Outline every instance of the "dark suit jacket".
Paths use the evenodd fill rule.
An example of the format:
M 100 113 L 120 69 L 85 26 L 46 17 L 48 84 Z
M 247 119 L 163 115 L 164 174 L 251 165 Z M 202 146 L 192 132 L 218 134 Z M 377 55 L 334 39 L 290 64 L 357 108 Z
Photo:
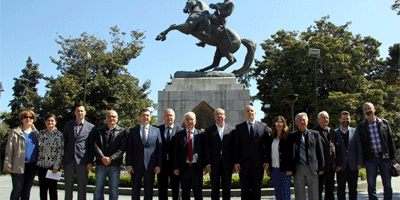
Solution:
M 233 169 L 234 162 L 233 155 L 233 139 L 234 127 L 229 125 L 225 124 L 223 133 L 223 137 L 222 142 L 219 134 L 218 129 L 216 124 L 213 124 L 205 130 L 205 165 L 211 165 L 212 169 L 219 169 L 221 158 L 221 150 L 222 152 L 222 159 L 223 165 L 225 169 Z
M 145 147 L 142 141 L 140 133 L 140 125 L 129 130 L 126 157 L 126 166 L 132 166 L 133 170 L 136 171 L 141 170 L 143 165 L 145 166 L 146 170 L 153 171 L 157 165 L 160 169 L 162 166 L 162 143 L 160 131 L 158 128 L 150 125 L 148 135 L 148 142 Z
M 318 174 L 318 171 L 323 171 L 324 163 L 324 156 L 322 144 L 320 136 L 318 132 L 314 130 L 307 129 L 307 136 L 305 139 L 307 154 L 308 161 L 311 169 L 314 174 Z M 289 134 L 289 140 L 291 141 L 292 151 L 292 161 L 290 166 L 291 170 L 289 171 L 293 171 L 293 174 L 295 174 L 295 166 L 300 160 L 300 149 L 301 131 L 299 130 Z
M 101 158 L 105 157 L 109 157 L 112 159 L 111 166 L 119 166 L 122 164 L 123 156 L 126 150 L 127 138 L 127 133 L 126 129 L 118 125 L 116 125 L 113 136 L 112 135 L 111 142 L 108 148 L 106 148 L 107 142 L 107 135 L 108 127 L 104 126 L 97 129 L 94 134 L 94 154 L 96 157 L 95 162 L 96 160 L 96 165 L 100 165 L 104 166 L 103 161 L 102 163 Z
M 279 154 L 279 158 L 280 162 L 279 163 L 280 167 L 280 171 L 283 172 L 290 171 L 291 159 L 290 160 L 291 155 L 292 151 L 291 153 L 290 143 L 288 138 L 284 139 L 280 139 L 279 146 L 278 145 Z M 267 162 L 269 165 L 269 170 L 272 171 L 272 154 L 271 149 L 273 140 L 270 139 L 270 137 L 268 137 L 268 144 L 267 149 L 268 147 L 267 154 Z
M 390 160 L 396 159 L 396 150 L 395 145 L 393 139 L 392 132 L 389 123 L 384 119 L 377 118 L 378 122 L 378 128 L 382 149 L 382 154 L 384 159 L 392 159 Z M 367 119 L 358 124 L 357 131 L 359 132 L 362 146 L 363 147 L 363 151 L 364 159 L 369 161 L 372 157 L 371 150 L 370 138 L 370 134 L 368 124 L 368 119 Z
M 188 158 L 188 140 L 187 136 L 186 129 L 185 129 L 175 134 L 175 141 L 173 153 L 174 153 L 174 159 L 173 170 L 178 169 L 182 172 L 184 170 L 187 158 Z M 197 164 L 195 165 L 199 168 L 198 169 L 202 171 L 204 166 L 205 166 L 203 161 L 204 157 L 204 137 L 203 133 L 199 130 L 195 129 L 193 134 L 194 140 L 194 154 L 198 154 Z
M 336 160 L 336 148 L 335 146 L 336 142 L 336 138 L 335 131 L 329 127 L 327 127 L 328 131 L 328 135 L 325 135 L 320 125 L 319 125 L 311 130 L 315 130 L 319 132 L 323 148 L 324 155 L 324 159 L 325 163 L 324 162 L 324 167 L 321 171 L 328 171 L 329 169 L 335 172 L 336 170 L 335 162 Z
M 170 141 L 171 142 L 167 143 L 165 132 L 165 124 L 163 124 L 157 127 L 160 129 L 160 130 L 162 142 L 162 147 L 163 151 L 162 156 L 162 161 L 165 162 L 167 161 L 167 157 L 172 164 L 173 162 L 173 149 L 175 138 L 176 133 L 183 130 L 183 128 L 174 124 L 174 125 L 171 131 L 172 136 Z
M 337 142 L 336 147 L 337 145 L 337 148 L 336 165 L 342 167 L 341 171 L 345 171 L 346 167 L 350 167 L 351 170 L 357 170 L 357 165 L 363 165 L 363 152 L 361 144 L 361 141 L 359 137 L 359 134 L 357 133 L 355 128 L 349 127 L 348 130 L 349 137 L 348 146 L 345 145 L 340 128 L 337 128 L 335 131 Z
M 76 154 L 78 165 L 86 165 L 89 163 L 93 163 L 93 134 L 95 130 L 95 126 L 87 121 L 85 120 L 81 129 L 80 133 L 75 137 L 74 128 L 76 122 L 75 120 L 67 122 L 64 129 L 64 142 L 65 144 L 64 149 L 63 164 L 69 164 L 74 160 Z
M 235 160 L 234 164 L 240 164 L 241 167 L 245 164 L 258 168 L 263 168 L 263 163 L 267 163 L 267 157 L 266 159 L 268 149 L 267 146 L 269 137 L 271 130 L 265 123 L 257 121 L 255 122 L 254 131 L 254 136 L 255 137 L 251 138 L 248 128 L 247 121 L 243 122 L 243 123 L 236 125 L 234 135 L 234 150 L 235 154 L 234 158 Z

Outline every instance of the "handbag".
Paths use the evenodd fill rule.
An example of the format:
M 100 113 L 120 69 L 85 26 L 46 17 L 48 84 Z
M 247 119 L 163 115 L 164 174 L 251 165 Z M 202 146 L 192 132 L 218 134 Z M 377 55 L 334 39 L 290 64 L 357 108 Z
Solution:
M 390 168 L 390 170 L 391 176 L 396 177 L 400 175 L 400 164 L 396 163 L 394 164 L 392 164 Z

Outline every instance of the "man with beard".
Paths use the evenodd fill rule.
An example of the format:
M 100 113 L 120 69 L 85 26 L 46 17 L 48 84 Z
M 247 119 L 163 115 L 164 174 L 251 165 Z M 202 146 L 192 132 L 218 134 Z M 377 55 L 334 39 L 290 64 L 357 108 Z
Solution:
M 372 103 L 366 102 L 363 106 L 363 111 L 367 119 L 358 124 L 357 130 L 360 135 L 361 142 L 363 149 L 363 155 L 367 174 L 368 194 L 370 200 L 377 200 L 376 185 L 376 180 L 378 173 L 378 167 L 381 176 L 384 189 L 384 199 L 388 200 L 392 199 L 391 175 L 389 170 L 392 163 L 396 163 L 396 150 L 390 126 L 387 120 L 375 117 L 376 109 Z
M 337 196 L 339 200 L 345 200 L 345 193 L 346 183 L 348 184 L 349 190 L 349 199 L 357 199 L 357 192 L 358 170 L 362 167 L 363 163 L 363 155 L 361 143 L 359 136 L 355 128 L 349 126 L 351 119 L 349 111 L 343 111 L 340 115 L 341 126 L 335 130 L 336 138 L 336 145 L 337 151 L 336 160 L 337 182 L 338 186 L 337 189 Z

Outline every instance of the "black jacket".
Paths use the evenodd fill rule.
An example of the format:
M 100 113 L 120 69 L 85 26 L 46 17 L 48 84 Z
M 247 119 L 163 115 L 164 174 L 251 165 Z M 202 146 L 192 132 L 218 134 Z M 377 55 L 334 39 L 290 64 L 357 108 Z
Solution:
M 383 119 L 377 118 L 378 128 L 382 149 L 382 154 L 384 159 L 390 159 L 392 160 L 396 158 L 396 150 L 390 126 L 387 120 Z M 360 135 L 361 142 L 363 149 L 364 160 L 370 160 L 372 157 L 371 148 L 369 127 L 368 126 L 368 118 L 360 123 L 359 124 L 357 128 L 356 133 L 357 131 Z
M 324 167 L 321 171 L 325 172 L 329 170 L 336 171 L 335 160 L 336 162 L 336 146 L 335 148 L 336 140 L 336 135 L 334 130 L 329 127 L 326 127 L 327 131 L 328 131 L 328 135 L 323 134 L 323 130 L 319 124 L 317 127 L 312 128 L 312 130 L 315 130 L 319 132 L 323 148 L 324 155 L 324 159 L 325 163 L 324 162 Z
M 114 132 L 112 140 L 108 148 L 106 148 L 107 137 L 107 133 L 108 127 L 106 126 L 101 127 L 95 130 L 94 137 L 94 152 L 96 165 L 105 166 L 101 160 L 102 157 L 109 157 L 112 159 L 111 166 L 119 166 L 122 164 L 123 156 L 126 150 L 127 140 L 127 133 L 126 129 L 122 127 L 117 125 Z

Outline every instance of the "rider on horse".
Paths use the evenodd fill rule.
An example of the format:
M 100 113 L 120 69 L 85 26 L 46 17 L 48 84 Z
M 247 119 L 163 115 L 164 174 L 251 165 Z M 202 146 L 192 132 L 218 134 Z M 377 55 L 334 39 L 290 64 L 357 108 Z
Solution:
M 220 3 L 214 4 L 210 4 L 209 7 L 216 10 L 215 11 L 213 15 L 212 15 L 208 18 L 210 22 L 219 26 L 223 29 L 225 29 L 226 21 L 227 21 L 227 17 L 231 15 L 235 7 L 235 3 L 229 0 L 223 0 L 225 1 Z M 204 23 L 206 24 L 205 33 L 207 35 L 211 35 L 211 24 L 209 23 Z M 201 41 L 200 42 L 195 45 L 197 45 L 201 47 L 205 47 L 205 42 Z

